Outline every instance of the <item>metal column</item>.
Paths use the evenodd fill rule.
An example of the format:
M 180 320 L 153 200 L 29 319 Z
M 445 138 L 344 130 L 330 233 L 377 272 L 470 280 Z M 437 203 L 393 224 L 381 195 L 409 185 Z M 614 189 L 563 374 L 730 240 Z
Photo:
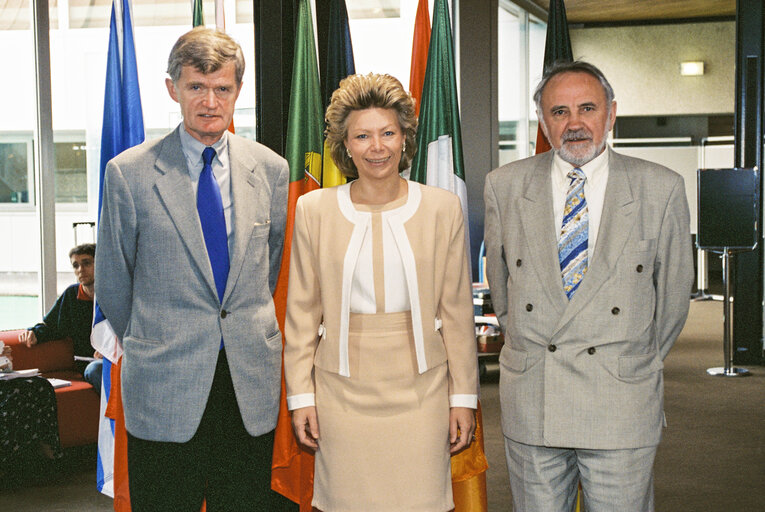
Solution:
M 762 0 L 738 0 L 736 20 L 736 89 L 735 126 L 735 167 L 756 167 L 762 170 L 763 110 L 763 41 L 765 10 Z M 763 364 L 763 263 L 762 224 L 758 230 L 759 245 L 754 251 L 738 254 L 735 260 L 735 276 L 734 285 L 735 307 L 733 313 L 733 362 L 740 364 Z M 759 194 L 762 198 L 762 182 Z

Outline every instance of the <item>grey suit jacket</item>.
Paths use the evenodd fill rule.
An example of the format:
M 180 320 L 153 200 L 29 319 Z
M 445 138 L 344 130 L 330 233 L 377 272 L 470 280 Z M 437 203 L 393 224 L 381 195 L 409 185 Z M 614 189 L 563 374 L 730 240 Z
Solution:
M 232 380 L 244 424 L 250 435 L 260 435 L 274 429 L 277 420 L 282 346 L 272 298 L 280 266 L 286 219 L 288 168 L 286 161 L 262 145 L 234 135 L 229 135 L 234 241 L 224 299 L 219 301 L 196 207 L 196 202 L 179 135 L 180 127 L 167 136 L 127 150 L 108 163 L 103 184 L 103 203 L 98 232 L 96 279 L 97 299 L 123 345 L 122 389 L 127 431 L 146 440 L 184 442 L 191 438 L 199 425 L 211 387 L 222 337 L 225 344 Z
M 500 387 L 503 433 L 513 440 L 532 445 L 597 449 L 623 449 L 657 445 L 663 424 L 663 362 L 686 320 L 693 277 L 693 265 L 687 202 L 682 177 L 662 166 L 609 151 L 609 174 L 598 240 L 584 279 L 570 303 L 563 290 L 553 215 L 551 180 L 552 152 L 509 164 L 489 173 L 485 185 L 485 237 L 488 278 L 494 307 L 506 340 L 500 356 Z

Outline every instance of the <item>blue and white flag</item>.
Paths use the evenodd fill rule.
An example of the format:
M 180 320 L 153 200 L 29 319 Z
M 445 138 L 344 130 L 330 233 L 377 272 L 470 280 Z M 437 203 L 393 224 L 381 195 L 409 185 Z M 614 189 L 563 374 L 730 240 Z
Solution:
M 100 161 L 98 214 L 100 219 L 102 202 L 104 174 L 107 162 L 123 151 L 144 141 L 145 137 L 138 79 L 130 0 L 113 0 L 107 61 Z M 104 416 L 111 388 L 111 365 L 117 362 L 122 354 L 122 347 L 111 326 L 101 310 L 96 296 L 93 329 L 91 335 L 91 345 L 104 356 L 97 475 L 97 486 L 99 491 L 113 497 L 114 443 L 114 421 Z

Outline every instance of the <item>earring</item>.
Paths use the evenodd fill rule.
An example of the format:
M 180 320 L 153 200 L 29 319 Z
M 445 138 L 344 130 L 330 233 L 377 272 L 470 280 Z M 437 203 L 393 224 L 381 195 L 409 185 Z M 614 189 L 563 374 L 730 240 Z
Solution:
M 402 147 L 402 153 L 405 153 L 406 151 L 406 143 L 404 140 Z
M 352 155 L 349 148 L 346 147 L 346 153 L 348 158 L 351 159 L 352 159 Z

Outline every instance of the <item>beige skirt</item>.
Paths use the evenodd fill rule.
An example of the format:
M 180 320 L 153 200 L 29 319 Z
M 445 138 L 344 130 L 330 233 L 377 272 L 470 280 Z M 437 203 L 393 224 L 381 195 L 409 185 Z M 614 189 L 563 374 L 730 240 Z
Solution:
M 409 312 L 367 315 L 351 314 L 349 338 L 350 379 L 315 367 L 316 403 L 320 432 L 319 449 L 316 453 L 313 506 L 325 512 L 396 512 L 411 511 L 444 512 L 453 508 L 448 435 L 449 410 L 447 380 L 447 365 L 443 364 L 422 374 L 418 374 Z

